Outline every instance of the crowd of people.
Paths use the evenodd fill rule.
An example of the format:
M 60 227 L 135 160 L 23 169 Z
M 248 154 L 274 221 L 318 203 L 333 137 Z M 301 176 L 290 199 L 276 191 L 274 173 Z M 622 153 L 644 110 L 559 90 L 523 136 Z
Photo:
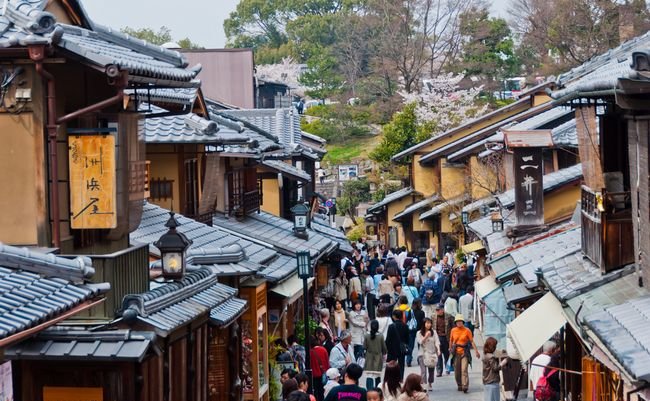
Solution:
M 314 314 L 319 323 L 311 342 L 311 367 L 313 372 L 314 396 L 316 401 L 355 400 L 418 401 L 426 399 L 428 391 L 434 391 L 435 377 L 454 374 L 459 391 L 467 392 L 469 388 L 468 370 L 473 356 L 481 358 L 473 338 L 474 326 L 474 261 L 471 257 L 460 259 L 450 250 L 438 259 L 435 248 L 431 247 L 421 259 L 407 252 L 406 248 L 388 249 L 382 245 L 369 247 L 363 240 L 353 245 L 354 253 L 349 257 L 343 258 L 322 294 L 321 304 Z M 287 374 L 283 383 L 283 398 L 288 401 L 299 401 L 301 387 L 300 380 Z M 405 376 L 405 367 L 418 365 L 421 373 Z M 359 385 L 359 380 L 365 372 L 365 389 Z

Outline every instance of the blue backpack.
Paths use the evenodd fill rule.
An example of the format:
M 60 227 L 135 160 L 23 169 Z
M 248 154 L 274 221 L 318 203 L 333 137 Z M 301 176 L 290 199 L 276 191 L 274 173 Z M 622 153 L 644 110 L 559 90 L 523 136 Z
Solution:
M 439 302 L 439 291 L 437 283 L 431 278 L 427 278 L 423 284 L 422 290 L 422 298 L 426 304 L 434 304 Z

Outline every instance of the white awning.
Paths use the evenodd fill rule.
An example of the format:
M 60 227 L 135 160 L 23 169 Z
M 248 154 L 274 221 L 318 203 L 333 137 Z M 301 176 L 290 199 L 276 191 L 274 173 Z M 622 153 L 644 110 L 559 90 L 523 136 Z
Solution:
M 303 287 L 303 281 L 299 278 L 297 273 L 286 280 L 270 289 L 270 292 L 287 299 L 287 304 L 290 304 L 296 301 L 302 295 Z M 307 280 L 308 284 L 308 289 L 313 284 L 314 278 L 312 277 Z
M 497 284 L 495 278 L 490 275 L 476 282 L 474 286 L 477 296 L 482 299 L 484 298 L 498 288 L 499 288 L 499 284 Z
M 540 347 L 554 335 L 567 321 L 562 306 L 552 293 L 549 292 L 527 309 L 510 323 L 507 326 L 507 332 L 522 361 L 527 361 L 538 351 Z

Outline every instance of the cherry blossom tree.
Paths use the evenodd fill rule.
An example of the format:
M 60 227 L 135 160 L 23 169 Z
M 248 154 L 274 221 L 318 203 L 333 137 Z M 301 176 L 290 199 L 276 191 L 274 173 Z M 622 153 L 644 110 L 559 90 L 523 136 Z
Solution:
M 423 80 L 424 85 L 420 92 L 409 92 L 405 90 L 398 91 L 405 104 L 414 104 L 417 123 L 421 127 L 418 132 L 417 142 L 442 134 L 450 129 L 482 114 L 486 111 L 487 105 L 477 105 L 477 99 L 482 87 L 477 87 L 469 89 L 460 89 L 459 84 L 464 78 L 463 74 L 456 75 L 450 73 L 440 75 L 434 78 Z
M 277 82 L 287 84 L 295 95 L 304 96 L 306 88 L 299 82 L 299 78 L 303 70 L 304 66 L 297 63 L 292 57 L 284 57 L 280 63 L 274 64 L 266 64 L 256 66 L 256 78 L 259 80 L 263 80 Z

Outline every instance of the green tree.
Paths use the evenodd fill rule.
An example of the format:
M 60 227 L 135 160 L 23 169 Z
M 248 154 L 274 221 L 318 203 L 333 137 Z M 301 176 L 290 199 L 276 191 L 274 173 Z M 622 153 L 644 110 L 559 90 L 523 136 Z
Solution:
M 486 77 L 489 81 L 487 85 L 489 89 L 500 88 L 499 82 L 506 78 L 519 75 L 521 63 L 516 54 L 514 44 L 509 27 L 504 19 L 498 18 L 491 18 L 487 6 L 471 7 L 460 16 L 460 32 L 464 39 L 460 56 L 460 63 L 455 64 L 457 72 L 463 72 L 467 75 L 476 75 Z
M 315 54 L 307 63 L 308 70 L 299 77 L 299 82 L 309 88 L 305 93 L 314 98 L 324 100 L 340 91 L 343 80 L 341 76 L 336 70 L 337 62 L 336 58 L 330 54 L 325 48 L 319 53 Z
M 358 179 L 345 182 L 342 189 L 342 195 L 337 200 L 337 209 L 340 214 L 349 216 L 353 221 L 355 218 L 355 208 L 362 202 L 366 202 L 371 200 L 370 189 L 370 184 L 368 180 L 364 179 Z
M 390 122 L 383 127 L 383 137 L 381 142 L 374 151 L 370 153 L 370 158 L 379 163 L 388 163 L 392 156 L 414 145 L 418 134 L 418 129 L 417 118 L 415 112 L 416 105 L 412 103 L 405 106 L 403 110 L 394 114 Z
M 170 29 L 162 25 L 157 32 L 150 28 L 141 28 L 137 29 L 129 27 L 125 27 L 121 29 L 121 32 L 129 35 L 133 37 L 141 39 L 153 44 L 160 45 L 170 42 L 174 42 Z M 193 49 L 202 48 L 201 46 L 193 42 L 188 37 L 175 41 L 182 49 Z

